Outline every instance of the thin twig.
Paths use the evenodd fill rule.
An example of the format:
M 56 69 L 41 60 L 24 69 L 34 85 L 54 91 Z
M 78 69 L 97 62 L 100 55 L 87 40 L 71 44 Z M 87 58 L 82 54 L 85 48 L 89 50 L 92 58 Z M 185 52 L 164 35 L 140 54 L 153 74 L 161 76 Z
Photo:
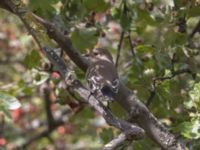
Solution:
M 125 32 L 123 31 L 122 31 L 119 42 L 117 51 L 117 55 L 115 63 L 115 66 L 117 69 L 118 65 L 120 56 L 122 44 L 123 42 Z
M 153 83 L 152 88 L 150 91 L 150 95 L 148 99 L 147 98 L 146 106 L 149 107 L 152 102 L 154 97 L 156 94 L 156 88 L 154 84 Z
M 172 71 L 172 74 L 168 76 L 161 77 L 157 77 L 153 79 L 152 88 L 150 92 L 150 95 L 148 99 L 147 98 L 146 106 L 149 107 L 152 102 L 153 99 L 156 94 L 157 85 L 155 84 L 159 81 L 162 81 L 169 80 L 177 76 L 182 74 L 187 73 L 191 74 L 193 77 L 193 75 L 190 69 L 186 68 L 187 69 L 176 70 L 178 71 Z
M 168 76 L 161 77 L 157 77 L 153 80 L 158 81 L 162 81 L 171 79 L 178 75 L 186 73 L 188 73 L 192 74 L 191 70 L 188 68 L 184 69 L 183 69 L 172 72 L 172 74 Z
M 135 49 L 132 42 L 131 35 L 131 31 L 128 32 L 128 37 L 131 50 L 133 56 L 135 56 Z
M 31 27 L 29 23 L 28 24 L 25 18 L 24 20 L 24 17 L 20 15 L 19 16 L 19 17 L 25 26 L 29 33 L 30 33 L 37 44 L 40 50 L 42 51 L 42 44 L 41 44 L 39 39 L 36 34 L 34 29 Z

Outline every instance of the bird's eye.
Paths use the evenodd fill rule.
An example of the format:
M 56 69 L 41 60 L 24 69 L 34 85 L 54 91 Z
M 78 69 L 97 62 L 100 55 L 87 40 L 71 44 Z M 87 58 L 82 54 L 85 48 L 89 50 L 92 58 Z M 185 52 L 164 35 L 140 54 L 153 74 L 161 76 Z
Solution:
M 96 52 L 93 53 L 96 57 L 99 53 Z

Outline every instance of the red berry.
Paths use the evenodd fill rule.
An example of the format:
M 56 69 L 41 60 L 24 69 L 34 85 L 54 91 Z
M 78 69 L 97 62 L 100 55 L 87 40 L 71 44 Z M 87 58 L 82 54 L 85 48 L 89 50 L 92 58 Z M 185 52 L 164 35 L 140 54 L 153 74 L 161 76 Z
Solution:
M 2 146 L 6 145 L 7 142 L 5 138 L 0 138 L 0 146 Z
M 62 76 L 57 72 L 54 72 L 50 75 L 54 78 L 58 79 Z

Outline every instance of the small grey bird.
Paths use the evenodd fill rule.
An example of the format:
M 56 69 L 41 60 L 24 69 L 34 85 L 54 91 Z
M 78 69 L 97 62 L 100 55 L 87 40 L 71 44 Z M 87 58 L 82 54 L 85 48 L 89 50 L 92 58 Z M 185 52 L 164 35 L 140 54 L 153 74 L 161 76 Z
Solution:
M 100 48 L 96 48 L 89 52 L 89 57 L 88 57 L 91 63 L 90 64 L 87 70 L 86 74 L 86 78 L 88 85 L 89 88 L 91 92 L 91 94 L 93 94 L 98 97 L 100 96 L 104 98 L 106 100 L 110 101 L 114 99 L 115 95 L 118 91 L 119 83 L 119 79 L 116 68 L 115 67 L 112 56 L 111 55 L 106 49 Z

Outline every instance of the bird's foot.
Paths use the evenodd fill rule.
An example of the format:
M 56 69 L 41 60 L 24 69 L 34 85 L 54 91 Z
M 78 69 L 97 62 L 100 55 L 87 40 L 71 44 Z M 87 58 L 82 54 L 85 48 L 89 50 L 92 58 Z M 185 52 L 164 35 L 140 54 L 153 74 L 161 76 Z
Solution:
M 74 80 L 75 82 L 76 77 L 74 71 L 70 71 L 66 73 L 68 74 L 65 75 L 65 81 L 66 85 L 70 85 L 69 86 L 73 85 Z

